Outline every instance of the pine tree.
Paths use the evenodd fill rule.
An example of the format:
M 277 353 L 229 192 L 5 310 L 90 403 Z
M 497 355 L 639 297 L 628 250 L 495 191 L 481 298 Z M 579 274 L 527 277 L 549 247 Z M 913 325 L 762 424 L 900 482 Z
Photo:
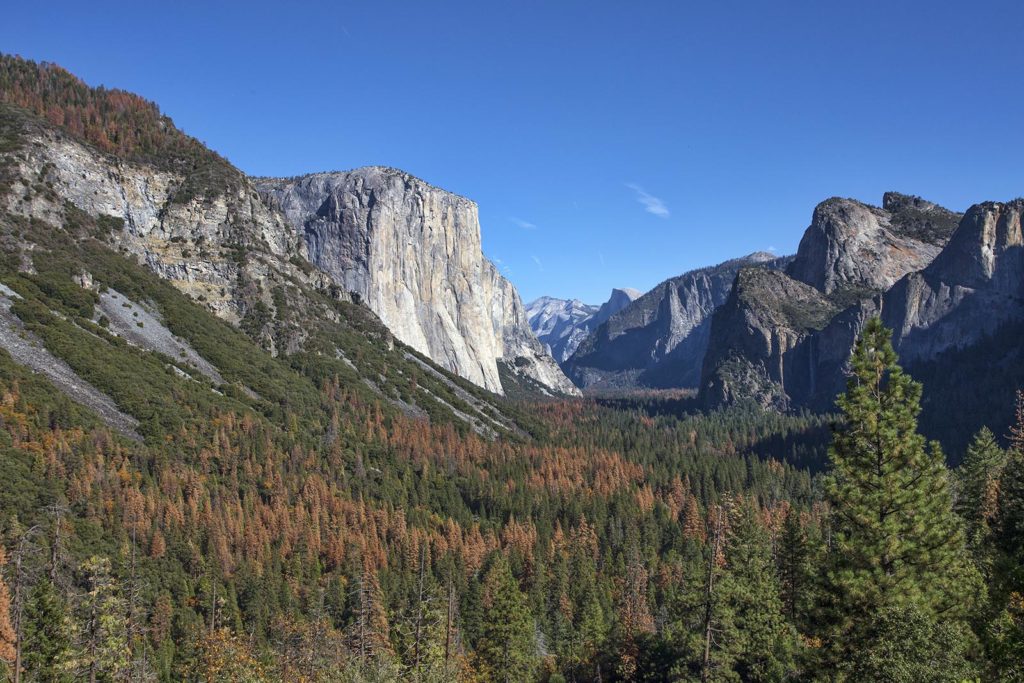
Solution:
M 995 555 L 993 583 L 990 591 L 994 617 L 988 626 L 985 640 L 997 676 L 1000 680 L 1024 681 L 1024 453 L 1013 449 L 1004 468 L 999 487 L 998 506 L 994 527 Z
M 969 655 L 974 645 L 974 636 L 963 622 L 940 620 L 926 613 L 916 604 L 886 607 L 872 619 L 858 646 L 841 665 L 843 680 L 856 681 L 884 681 L 894 683 L 959 683 L 978 680 L 976 667 L 971 663 Z
M 25 644 L 24 667 L 32 675 L 30 680 L 42 683 L 64 683 L 72 680 L 67 664 L 72 653 L 71 632 L 67 604 L 50 581 L 43 579 L 36 584 L 25 606 L 24 614 Z
M 801 523 L 799 511 L 791 507 L 787 512 L 779 542 L 778 556 L 777 560 L 780 584 L 780 595 L 785 616 L 793 626 L 804 631 L 812 597 L 812 585 L 814 568 L 811 559 L 811 551 L 807 534 Z
M 964 461 L 956 472 L 957 492 L 955 508 L 965 522 L 967 541 L 976 563 L 986 576 L 991 573 L 992 539 L 992 527 L 997 510 L 1000 478 L 1006 461 L 1006 453 L 997 445 L 993 433 L 984 426 L 975 436 L 967 451 Z
M 851 358 L 852 375 L 845 394 L 837 400 L 845 418 L 836 432 L 829 453 L 832 469 L 825 491 L 832 508 L 833 542 L 827 576 L 829 599 L 825 612 L 831 624 L 825 640 L 832 653 L 841 656 L 860 646 L 861 633 L 883 609 L 914 607 L 927 616 L 941 615 L 946 619 L 962 617 L 969 604 L 972 576 L 964 557 L 962 529 L 952 510 L 943 456 L 936 443 L 927 448 L 917 428 L 921 387 L 901 370 L 890 341 L 891 334 L 876 317 L 868 322 Z
M 106 558 L 91 557 L 81 565 L 82 581 L 84 592 L 78 605 L 77 640 L 70 664 L 77 676 L 90 682 L 119 680 L 127 672 L 130 662 L 127 635 L 127 603 L 122 596 L 119 585 L 111 573 L 110 561 Z
M 732 670 L 743 681 L 774 681 L 783 679 L 792 670 L 796 643 L 796 631 L 785 620 L 768 534 L 757 520 L 757 511 L 751 502 L 740 501 L 730 514 L 730 529 L 726 551 L 727 567 L 719 588 L 730 621 L 727 633 L 718 638 L 719 646 L 727 651 Z
M 475 648 L 484 680 L 507 682 L 529 680 L 535 666 L 535 623 L 529 609 L 526 596 L 521 590 L 504 555 L 496 554 L 484 577 L 483 594 L 482 634 Z

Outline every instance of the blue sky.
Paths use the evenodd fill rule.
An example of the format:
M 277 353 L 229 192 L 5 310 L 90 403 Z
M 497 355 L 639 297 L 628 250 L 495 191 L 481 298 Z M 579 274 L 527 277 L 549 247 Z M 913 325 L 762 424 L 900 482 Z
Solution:
M 959 210 L 985 199 L 1007 199 L 1024 194 L 1024 88 L 1024 8 L 1017 2 L 546 2 L 363 2 L 356 2 L 7 3 L 0 26 L 0 51 L 59 63 L 89 82 L 132 90 L 154 100 L 182 127 L 253 175 L 287 175 L 372 164 L 394 165 L 479 202 L 485 252 L 500 263 L 527 301 L 543 293 L 601 303 L 613 285 L 647 289 L 668 276 L 760 249 L 793 252 L 817 202 L 835 194 L 877 203 L 887 189 L 919 194 Z

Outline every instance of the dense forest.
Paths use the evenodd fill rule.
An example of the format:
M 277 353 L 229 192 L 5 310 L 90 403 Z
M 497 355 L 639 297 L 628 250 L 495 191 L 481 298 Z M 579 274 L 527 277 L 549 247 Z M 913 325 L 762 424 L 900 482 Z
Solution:
M 5 584 L 0 590 L 0 650 L 12 679 L 40 681 L 78 680 L 576 680 L 1021 680 L 1023 647 L 1024 423 L 1018 421 L 1005 450 L 989 432 L 977 434 L 960 469 L 948 472 L 938 444 L 926 444 L 915 428 L 921 387 L 900 371 L 881 325 L 868 329 L 856 352 L 853 376 L 837 417 L 789 416 L 739 409 L 705 415 L 678 414 L 650 403 L 563 401 L 518 406 L 532 433 L 518 439 L 492 439 L 412 418 L 360 397 L 305 358 L 273 360 L 297 382 L 318 378 L 317 401 L 256 411 L 228 403 L 206 404 L 177 385 L 168 388 L 181 413 L 149 422 L 142 443 L 114 433 L 43 380 L 6 359 L 0 363 Z M 785 460 L 830 423 L 834 430 L 825 474 L 815 476 Z M 767 440 L 778 458 L 758 454 Z
M 0 350 L 0 674 L 13 681 L 848 681 L 1024 681 L 1024 397 L 1009 434 L 955 434 L 970 446 L 950 458 L 918 432 L 922 386 L 901 370 L 885 329 L 873 321 L 856 346 L 849 385 L 836 415 L 781 414 L 743 405 L 703 414 L 676 397 L 516 400 L 492 396 L 438 370 L 391 338 L 365 307 L 308 294 L 326 316 L 308 325 L 305 347 L 273 356 L 261 345 L 259 311 L 233 327 L 110 245 L 117 219 L 88 216 L 67 204 L 57 225 L 0 211 L 0 314 L 27 344 L 44 350 L 109 397 L 130 419 L 131 428 L 118 429 Z M 121 91 L 90 89 L 59 67 L 0 59 L 0 153 L 17 148 L 23 122 L 45 120 L 105 152 L 186 172 L 185 195 L 234 179 L 231 165 L 176 129 L 152 104 Z M 99 306 L 109 292 L 145 309 L 216 367 L 219 381 L 176 358 L 126 342 Z M 42 172 L 32 200 L 61 201 Z M 491 428 L 457 418 L 476 411 Z

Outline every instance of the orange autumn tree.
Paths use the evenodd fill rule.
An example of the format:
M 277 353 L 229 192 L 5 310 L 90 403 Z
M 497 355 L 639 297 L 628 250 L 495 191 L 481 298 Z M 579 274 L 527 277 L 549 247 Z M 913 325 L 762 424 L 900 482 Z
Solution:
M 8 588 L 0 573 L 0 660 L 9 663 L 13 663 L 15 658 L 16 633 L 11 621 L 11 602 Z M 7 561 L 4 548 L 0 545 L 0 568 L 4 567 Z

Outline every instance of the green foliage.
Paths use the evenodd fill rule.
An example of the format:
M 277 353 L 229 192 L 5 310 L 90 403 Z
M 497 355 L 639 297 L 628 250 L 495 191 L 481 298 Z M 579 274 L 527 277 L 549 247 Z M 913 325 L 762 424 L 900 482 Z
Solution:
M 977 680 L 978 670 L 970 660 L 970 653 L 976 649 L 976 638 L 963 623 L 936 618 L 913 604 L 900 607 L 889 606 L 872 616 L 860 642 L 840 668 L 839 681 L 882 681 L 894 683 L 958 683 Z
M 196 197 L 220 194 L 233 182 L 237 182 L 239 174 L 226 160 L 210 150 L 199 141 L 180 132 L 168 117 L 162 115 L 155 104 L 126 91 L 90 87 L 56 64 L 34 62 L 10 55 L 0 55 L 0 103 L 30 111 L 78 139 L 117 156 L 185 174 L 186 179 L 173 200 L 182 203 Z
M 24 667 L 30 674 L 30 680 L 40 683 L 70 683 L 73 679 L 71 667 L 73 655 L 72 631 L 73 625 L 66 602 L 58 592 L 55 586 L 47 580 L 38 582 L 26 602 L 24 613 Z
M 730 516 L 730 531 L 726 552 L 727 571 L 723 575 L 720 587 L 726 617 L 721 620 L 721 632 L 715 635 L 715 642 L 720 643 L 735 677 L 744 681 L 776 681 L 784 678 L 793 670 L 796 645 L 796 631 L 783 617 L 783 606 L 772 556 L 771 543 L 764 528 L 756 519 L 756 511 L 749 503 L 740 502 Z
M 991 574 L 992 567 L 993 531 L 992 527 L 998 507 L 999 482 L 1006 460 L 1006 454 L 997 444 L 993 435 L 987 427 L 982 427 L 968 447 L 966 457 L 955 473 L 956 493 L 955 509 L 964 521 L 967 541 L 975 562 L 986 577 Z
M 852 374 L 846 394 L 837 401 L 845 417 L 830 450 L 832 470 L 826 485 L 827 498 L 833 508 L 833 540 L 827 577 L 829 600 L 825 610 L 831 629 L 827 644 L 842 660 L 863 646 L 874 618 L 888 609 L 917 610 L 928 617 L 962 618 L 970 607 L 973 577 L 965 558 L 962 529 L 952 510 L 943 455 L 935 443 L 929 449 L 916 429 L 921 387 L 901 371 L 890 342 L 890 334 L 877 318 L 868 322 L 851 358 Z
M 511 571 L 508 561 L 500 554 L 493 558 L 490 566 L 483 579 L 483 608 L 480 638 L 475 644 L 475 650 L 480 662 L 481 670 L 487 680 L 508 682 L 528 680 L 536 667 L 535 644 L 535 626 L 527 601 Z
M 110 562 L 107 558 L 91 557 L 81 565 L 82 598 L 77 608 L 80 617 L 73 622 L 77 628 L 74 637 L 75 642 L 67 666 L 77 677 L 106 682 L 122 680 L 130 666 L 126 624 L 127 616 L 127 606 L 117 581 L 112 575 Z

